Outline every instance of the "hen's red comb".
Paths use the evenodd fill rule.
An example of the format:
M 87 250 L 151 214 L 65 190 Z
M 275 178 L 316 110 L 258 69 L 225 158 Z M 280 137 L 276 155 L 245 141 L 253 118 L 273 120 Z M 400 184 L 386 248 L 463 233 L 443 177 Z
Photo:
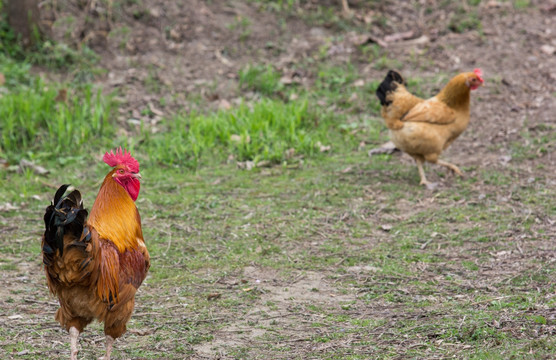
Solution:
M 485 82 L 484 81 L 482 77 L 482 70 L 479 68 L 475 68 L 473 72 L 475 73 L 481 82 Z
M 119 165 L 124 165 L 128 167 L 131 172 L 138 173 L 139 171 L 139 164 L 137 160 L 131 156 L 131 154 L 127 150 L 123 150 L 122 150 L 121 146 L 119 149 L 116 149 L 115 154 L 112 149 L 110 152 L 106 152 L 103 157 L 103 161 L 107 164 L 112 167 Z

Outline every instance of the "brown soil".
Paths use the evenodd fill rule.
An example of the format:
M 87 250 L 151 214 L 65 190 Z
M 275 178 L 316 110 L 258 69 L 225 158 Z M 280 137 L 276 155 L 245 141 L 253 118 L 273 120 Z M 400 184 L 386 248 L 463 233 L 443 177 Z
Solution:
M 286 16 L 261 10 L 260 3 L 236 0 L 224 1 L 183 0 L 179 1 L 144 0 L 113 9 L 112 19 L 102 26 L 102 15 L 95 26 L 76 21 L 85 31 L 68 33 L 66 19 L 70 14 L 80 20 L 85 10 L 62 0 L 59 4 L 58 20 L 53 29 L 57 39 L 86 42 L 102 56 L 101 65 L 107 72 L 100 80 L 107 92 L 118 89 L 122 104 L 119 122 L 142 118 L 155 126 L 161 116 L 188 110 L 195 106 L 189 99 L 199 95 L 210 108 L 225 107 L 241 95 L 238 89 L 237 72 L 249 63 L 271 64 L 284 73 L 295 70 L 302 70 L 308 87 L 316 76 L 314 68 L 298 69 L 298 65 L 315 55 L 323 45 L 331 43 L 327 61 L 339 63 L 351 62 L 358 70 L 361 80 L 368 82 L 383 78 L 385 70 L 378 70 L 369 64 L 357 42 L 364 34 L 381 39 L 387 35 L 413 31 L 415 40 L 426 35 L 424 42 L 402 41 L 388 45 L 388 57 L 404 64 L 402 72 L 406 77 L 431 78 L 436 72 L 455 73 L 481 66 L 487 85 L 474 94 L 471 126 L 444 155 L 459 166 L 472 169 L 467 175 L 474 176 L 475 169 L 502 168 L 512 162 L 511 145 L 517 143 L 530 150 L 530 159 L 516 164 L 516 185 L 542 176 L 548 186 L 556 186 L 556 162 L 554 132 L 556 108 L 556 53 L 550 51 L 556 44 L 556 4 L 550 1 L 533 0 L 529 8 L 515 10 L 508 1 L 482 1 L 478 8 L 483 30 L 468 30 L 458 34 L 449 30 L 457 5 L 440 7 L 441 1 L 352 1 L 353 14 L 344 21 L 351 24 L 364 24 L 365 19 L 375 19 L 376 25 L 368 26 L 369 32 L 357 34 L 333 23 L 313 25 L 301 18 L 316 9 L 317 0 L 300 1 L 298 13 Z M 362 306 L 355 290 L 342 293 L 331 283 L 329 274 L 310 272 L 296 274 L 290 282 L 276 281 L 279 277 L 273 270 L 251 267 L 243 269 L 242 277 L 264 289 L 260 304 L 275 303 L 271 311 L 265 306 L 251 309 L 239 320 L 219 330 L 212 341 L 194 345 L 195 358 L 224 359 L 222 348 L 248 346 L 254 337 L 265 335 L 264 327 L 244 326 L 247 322 L 269 322 L 276 318 L 284 329 L 291 328 L 285 341 L 297 355 L 337 346 L 348 346 L 357 339 L 344 339 L 341 345 L 333 341 L 318 346 L 302 340 L 317 330 L 307 328 L 317 315 L 291 311 L 297 305 L 313 304 L 334 313 L 344 304 L 353 302 L 359 316 L 387 321 L 369 335 L 379 337 L 388 332 L 389 322 L 397 316 L 418 320 L 420 313 L 400 315 L 393 304 L 378 301 L 371 307 Z M 502 268 L 511 273 L 528 270 L 520 267 L 519 259 L 525 257 L 546 256 L 551 245 L 535 243 L 540 248 L 533 248 L 524 243 L 518 252 L 494 254 L 488 271 L 480 278 L 503 278 Z M 10 294 L 6 289 L 17 289 L 17 282 L 26 283 L 27 278 L 0 279 L 0 299 Z M 350 267 L 346 275 L 364 283 L 374 270 L 370 268 Z M 441 283 L 441 278 L 424 266 L 414 270 Z M 27 299 L 44 298 L 45 288 L 24 295 Z M 326 1 L 339 15 L 341 11 L 340 1 Z M 476 193 L 495 192 L 486 183 Z M 531 142 L 543 136 L 550 139 L 546 144 L 537 144 Z M 430 84 L 426 90 L 431 94 L 443 84 Z M 249 19 L 248 34 L 242 28 L 242 19 Z M 468 281 L 468 286 L 480 288 L 480 281 Z M 40 273 L 40 268 L 25 271 L 22 263 L 22 273 Z M 154 114 L 143 115 L 142 110 L 155 108 Z M 435 207 L 432 201 L 422 203 L 423 207 Z M 378 240 L 387 240 L 386 236 L 377 231 Z M 439 251 L 447 263 L 451 255 Z M 263 308 L 266 312 L 265 321 L 258 316 Z M 405 219 L 416 209 L 408 207 Z M 376 20 L 382 16 L 387 20 L 383 24 Z M 431 8 L 430 12 L 418 4 L 425 4 Z M 398 346 L 407 346 L 401 338 Z M 411 167 L 413 161 L 403 158 Z M 51 322 L 51 314 L 43 314 Z

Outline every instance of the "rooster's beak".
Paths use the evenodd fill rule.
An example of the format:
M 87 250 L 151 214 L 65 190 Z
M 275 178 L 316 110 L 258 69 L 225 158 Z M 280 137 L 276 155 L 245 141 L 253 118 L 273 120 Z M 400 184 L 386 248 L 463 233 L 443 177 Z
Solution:
M 143 179 L 142 178 L 141 174 L 140 173 L 137 173 L 133 174 L 133 177 L 139 180 Z

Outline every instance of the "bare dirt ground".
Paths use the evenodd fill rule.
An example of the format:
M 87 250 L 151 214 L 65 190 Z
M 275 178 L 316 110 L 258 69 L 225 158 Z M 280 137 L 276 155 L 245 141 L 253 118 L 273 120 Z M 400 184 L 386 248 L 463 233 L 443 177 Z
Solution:
M 68 33 L 68 23 L 55 22 L 54 33 L 57 38 L 75 41 L 81 37 L 102 56 L 101 63 L 106 72 L 100 80 L 108 92 L 118 88 L 122 106 L 119 119 L 125 125 L 130 118 L 142 118 L 155 127 L 162 116 L 198 107 L 191 99 L 201 95 L 203 105 L 213 109 L 226 108 L 243 96 L 238 89 L 238 71 L 251 63 L 271 64 L 284 74 L 299 73 L 305 86 L 310 87 L 316 76 L 316 68 L 300 66 L 326 48 L 326 61 L 339 64 L 352 63 L 364 83 L 381 79 L 387 70 L 370 65 L 362 49 L 389 35 L 413 31 L 408 39 L 387 43 L 388 58 L 403 64 L 402 73 L 408 78 L 431 78 L 438 72 L 453 74 L 480 66 L 486 79 L 486 86 L 474 94 L 471 126 L 444 155 L 458 165 L 468 169 L 468 176 L 490 169 L 507 173 L 516 188 L 541 180 L 543 186 L 554 188 L 556 184 L 555 126 L 556 122 L 556 2 L 533 0 L 527 8 L 516 9 L 507 1 L 483 1 L 477 6 L 482 28 L 456 32 L 449 30 L 457 5 L 441 6 L 439 1 L 353 1 L 351 14 L 345 20 L 322 22 L 305 20 L 317 9 L 318 0 L 301 1 L 296 10 L 286 15 L 262 10 L 259 2 L 186 0 L 180 1 L 144 0 L 112 8 L 116 21 L 109 22 L 110 32 L 103 35 L 102 21 L 86 33 L 98 31 L 98 36 Z M 361 300 L 362 285 L 375 286 L 375 267 L 358 265 L 346 267 L 346 273 L 339 277 L 332 272 L 306 271 L 291 274 L 289 279 L 272 269 L 256 266 L 246 267 L 215 283 L 211 290 L 225 293 L 242 281 L 263 290 L 254 307 L 247 309 L 235 321 L 232 313 L 213 314 L 214 322 L 224 318 L 225 325 L 212 331 L 210 339 L 184 346 L 191 359 L 260 358 L 320 358 L 319 354 L 351 347 L 358 358 L 375 358 L 385 354 L 392 358 L 405 358 L 407 349 L 418 348 L 422 341 L 431 341 L 443 335 L 423 330 L 421 340 L 397 338 L 390 332 L 396 322 L 417 321 L 424 316 L 434 317 L 441 323 L 445 316 L 453 316 L 433 294 L 413 294 L 410 278 L 403 289 L 393 294 L 384 294 L 370 306 Z M 439 267 L 461 280 L 461 286 L 497 296 L 495 285 L 524 273 L 540 271 L 534 261 L 554 263 L 554 241 L 529 242 L 517 224 L 515 233 L 498 234 L 501 238 L 482 247 L 466 243 L 458 254 L 443 249 L 444 235 L 437 234 L 438 262 L 433 265 L 415 263 L 415 279 L 429 279 L 446 288 L 450 286 L 438 272 Z M 21 303 L 2 303 L 3 308 L 17 308 L 23 315 L 8 320 L 25 325 L 25 314 L 50 309 L 44 316 L 50 320 L 56 305 L 42 300 L 45 288 L 29 288 L 29 284 L 40 283 L 42 274 L 36 259 L 17 259 L 20 263 L 18 273 L 8 272 L 0 278 L 0 300 L 20 291 Z M 378 340 L 369 348 L 357 334 L 317 344 L 307 339 L 327 335 L 327 329 L 313 326 L 324 313 L 349 315 L 358 319 L 374 319 L 366 335 Z M 431 196 L 418 203 L 399 201 L 395 207 L 404 214 L 395 220 L 406 221 L 415 213 L 445 209 Z M 476 278 L 471 279 L 457 269 L 450 269 L 453 258 L 474 261 L 476 254 L 491 255 Z M 421 301 L 425 297 L 439 308 L 436 312 L 425 309 L 408 313 L 400 312 L 395 302 L 384 300 L 389 295 Z M 512 200 L 511 189 L 501 193 L 496 183 L 478 182 L 471 188 L 477 195 L 492 194 L 501 202 Z M 365 244 L 346 244 L 346 252 L 392 241 L 392 234 L 372 228 Z M 554 219 L 537 214 L 523 216 L 539 216 L 534 230 L 553 240 L 556 233 Z M 120 349 L 144 346 L 160 353 L 172 348 L 172 358 L 178 358 L 175 348 L 164 342 L 154 344 L 139 340 L 138 344 L 119 342 Z M 148 318 L 155 301 L 156 287 L 145 286 L 141 291 L 149 300 L 147 305 L 138 305 L 138 319 Z M 354 199 L 353 208 L 365 212 L 364 201 L 387 201 L 388 197 L 368 187 L 366 198 Z M 522 325 L 502 316 L 497 326 L 524 337 L 540 337 L 544 334 L 519 333 Z M 547 318 L 552 325 L 542 331 L 554 334 L 554 308 L 525 310 Z M 323 243 L 326 236 L 312 234 L 306 243 L 284 246 L 303 246 L 308 253 Z M 60 0 L 59 20 L 85 11 Z M 50 357 L 67 356 L 59 353 L 62 332 L 55 329 L 49 340 L 55 342 Z M 445 344 L 447 353 L 456 358 L 469 344 Z M 509 237 L 519 239 L 516 249 L 496 251 Z M 229 349 L 248 349 L 257 337 L 261 338 L 258 351 L 229 353 Z M 364 214 L 382 223 L 396 217 L 389 213 Z M 85 347 L 102 343 L 98 334 L 84 337 Z M 338 15 L 342 19 L 340 2 L 325 1 Z M 278 336 L 269 329 L 272 322 L 279 322 L 282 330 Z M 343 230 L 320 224 L 325 235 Z M 426 84 L 426 91 L 432 95 L 442 84 Z M 267 346 L 269 342 L 290 349 L 281 353 Z M 524 149 L 519 162 L 514 163 L 515 147 Z M 157 314 L 158 321 L 174 319 L 175 314 Z M 336 286 L 335 281 L 353 280 L 354 286 Z M 3 228 L 2 237 L 18 231 L 15 223 L 13 229 Z M 137 330 L 126 336 L 135 340 L 145 334 Z M 484 309 L 488 304 L 473 299 L 475 308 Z M 358 179 L 370 177 L 362 168 L 357 175 Z M 420 358 L 443 358 L 437 352 Z M 402 156 L 399 160 L 413 166 L 411 159 Z M 359 33 L 353 30 L 359 25 L 368 29 Z M 320 312 L 308 311 L 309 306 L 320 307 Z M 144 329 L 157 322 L 142 322 Z M 175 313 L 184 315 L 178 303 Z M 47 326 L 58 329 L 58 325 L 51 321 Z M 438 175 L 430 171 L 432 180 L 438 180 Z M 144 226 L 157 226 L 147 219 Z M 353 173 L 337 175 L 347 179 Z M 26 355 L 9 354 L 13 359 Z M 452 179 L 442 179 L 449 187 Z M 18 220 L 27 221 L 23 214 Z M 505 170 L 511 163 L 512 171 Z

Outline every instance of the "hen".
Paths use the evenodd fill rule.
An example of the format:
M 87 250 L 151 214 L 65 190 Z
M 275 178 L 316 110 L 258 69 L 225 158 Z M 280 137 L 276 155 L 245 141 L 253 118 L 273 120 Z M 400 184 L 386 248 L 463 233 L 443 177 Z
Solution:
M 482 86 L 484 82 L 480 69 L 476 69 L 472 72 L 462 73 L 452 78 L 444 88 L 435 96 L 426 100 L 416 97 L 407 91 L 404 80 L 398 72 L 390 70 L 386 77 L 376 90 L 376 94 L 382 105 L 381 115 L 390 131 L 392 141 L 397 148 L 407 153 L 415 159 L 420 177 L 420 184 L 429 186 L 431 182 L 427 181 L 423 167 L 425 161 L 438 164 L 447 167 L 459 175 L 463 175 L 457 166 L 439 159 L 441 153 L 467 128 L 470 117 L 470 91 Z
M 68 185 L 61 186 L 55 194 L 53 203 L 47 207 L 44 219 L 46 229 L 42 241 L 42 255 L 48 286 L 51 292 L 58 297 L 60 306 L 54 318 L 70 333 L 71 359 L 76 360 L 78 336 L 88 324 L 95 319 L 104 323 L 104 330 L 106 337 L 106 351 L 105 360 L 110 359 L 113 342 L 126 331 L 126 324 L 130 318 L 134 307 L 135 293 L 145 278 L 150 265 L 150 258 L 143 239 L 140 216 L 135 204 L 140 188 L 139 164 L 130 153 L 121 149 L 104 154 L 103 161 L 114 169 L 106 175 L 88 218 L 82 202 L 80 191 L 75 190 L 65 195 Z

